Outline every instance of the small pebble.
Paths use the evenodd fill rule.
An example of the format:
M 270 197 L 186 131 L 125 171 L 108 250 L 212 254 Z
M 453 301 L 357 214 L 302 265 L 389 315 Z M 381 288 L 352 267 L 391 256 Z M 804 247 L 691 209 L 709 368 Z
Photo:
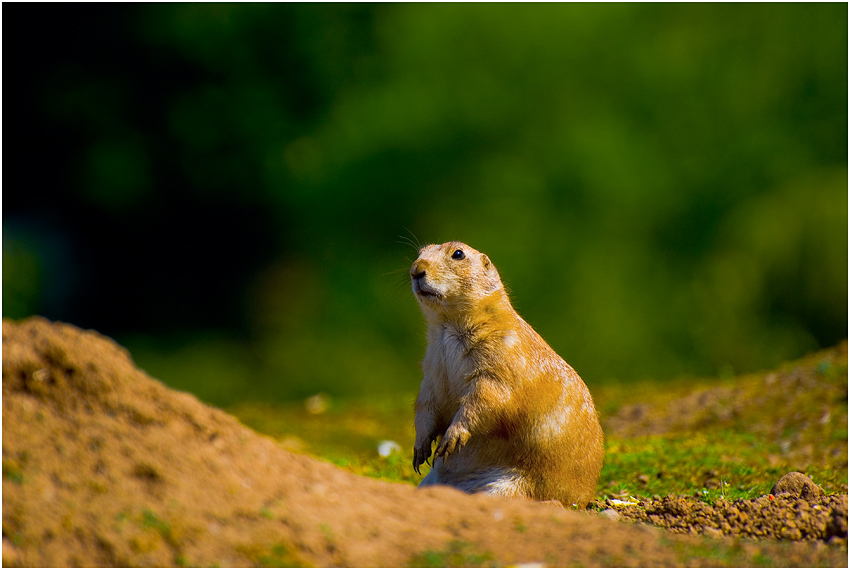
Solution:
M 378 445 L 378 454 L 382 457 L 387 457 L 394 452 L 401 452 L 402 450 L 401 446 L 397 442 L 389 440 L 382 440 Z
M 612 520 L 620 520 L 620 515 L 615 509 L 610 508 L 603 511 L 601 511 L 600 515 L 605 518 Z

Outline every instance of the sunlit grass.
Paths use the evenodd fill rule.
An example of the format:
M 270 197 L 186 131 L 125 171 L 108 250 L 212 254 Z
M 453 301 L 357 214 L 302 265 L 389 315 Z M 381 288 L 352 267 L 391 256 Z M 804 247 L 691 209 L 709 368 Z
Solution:
M 841 485 L 847 481 L 847 465 L 800 465 L 781 459 L 779 447 L 751 434 L 720 430 L 696 434 L 639 437 L 631 439 L 613 438 L 607 442 L 605 460 L 598 487 L 600 497 L 626 493 L 638 497 L 674 495 L 693 495 L 711 503 L 721 497 L 731 500 L 756 497 L 767 494 L 778 479 L 788 471 L 803 471 L 828 493 L 843 492 Z
M 699 429 L 630 437 L 606 434 L 606 456 L 596 492 L 599 499 L 623 494 L 639 497 L 689 495 L 711 502 L 721 497 L 731 500 L 767 495 L 776 480 L 789 471 L 803 471 L 828 493 L 847 492 L 847 410 L 846 393 L 847 363 L 821 358 L 805 359 L 792 364 L 806 373 L 819 375 L 821 391 L 809 390 L 792 395 L 793 403 L 747 408 L 745 418 L 699 420 Z M 311 401 L 282 404 L 240 404 L 228 410 L 253 429 L 276 438 L 288 449 L 316 456 L 352 472 L 382 480 L 418 484 L 422 477 L 413 472 L 411 463 L 414 438 L 413 415 L 413 393 L 340 401 L 321 395 Z M 646 393 L 654 405 L 663 405 L 698 388 L 696 384 L 669 390 L 665 383 L 647 384 L 637 393 L 632 386 L 606 387 L 601 399 L 603 419 Z M 763 377 L 700 381 L 699 388 L 736 385 L 748 396 L 762 389 Z M 782 442 L 793 435 L 798 443 L 834 450 L 828 454 L 820 448 L 808 456 L 818 460 L 801 462 L 800 456 L 783 452 Z M 791 412 L 813 417 L 799 433 L 789 434 L 783 422 Z M 398 447 L 386 456 L 379 454 L 379 445 L 385 441 L 395 442 Z M 824 394 L 834 392 L 829 402 Z
M 243 403 L 228 409 L 246 425 L 257 431 L 274 437 L 291 450 L 319 457 L 357 474 L 393 481 L 416 483 L 422 477 L 414 473 L 412 466 L 412 451 L 415 434 L 413 424 L 413 403 L 415 395 L 406 394 L 375 397 L 370 400 L 355 399 L 339 401 L 322 396 L 327 407 L 319 412 L 307 410 L 310 406 L 305 402 L 278 404 Z M 399 448 L 383 458 L 379 453 L 379 445 L 386 440 L 397 443 Z

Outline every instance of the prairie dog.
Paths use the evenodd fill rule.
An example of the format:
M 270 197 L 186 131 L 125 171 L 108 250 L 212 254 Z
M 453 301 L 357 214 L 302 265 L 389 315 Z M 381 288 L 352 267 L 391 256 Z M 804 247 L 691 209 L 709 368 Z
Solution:
M 422 247 L 410 271 L 412 289 L 427 321 L 427 349 L 422 363 L 423 377 L 415 406 L 415 440 L 413 464 L 415 471 L 432 456 L 432 443 L 438 440 L 432 469 L 419 485 L 449 485 L 471 493 L 479 492 L 505 496 L 522 496 L 537 500 L 557 500 L 566 506 L 583 505 L 593 499 L 603 456 L 603 435 L 591 396 L 581 377 L 514 311 L 496 268 L 486 255 L 459 241 Z

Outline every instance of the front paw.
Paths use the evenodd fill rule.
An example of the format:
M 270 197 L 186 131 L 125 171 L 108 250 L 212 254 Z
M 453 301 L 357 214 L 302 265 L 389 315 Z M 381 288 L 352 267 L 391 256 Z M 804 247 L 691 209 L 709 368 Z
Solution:
M 467 442 L 471 435 L 468 429 L 459 424 L 452 424 L 446 432 L 437 448 L 435 457 L 441 457 L 445 458 L 461 449 Z
M 413 468 L 416 473 L 420 474 L 420 467 L 423 463 L 427 463 L 431 455 L 431 444 L 433 440 L 429 440 L 428 442 L 419 446 L 414 448 Z

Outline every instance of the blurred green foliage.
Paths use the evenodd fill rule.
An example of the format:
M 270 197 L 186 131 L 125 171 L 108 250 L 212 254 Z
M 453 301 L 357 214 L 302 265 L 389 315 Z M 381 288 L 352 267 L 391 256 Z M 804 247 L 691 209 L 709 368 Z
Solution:
M 118 288 L 126 296 L 101 314 L 52 311 L 39 301 L 39 286 L 61 278 L 34 242 L 4 223 L 3 315 L 18 317 L 34 312 L 57 318 L 67 315 L 119 338 L 151 374 L 215 403 L 299 397 L 322 391 L 337 395 L 416 390 L 425 327 L 407 286 L 406 269 L 417 253 L 403 242 L 411 231 L 421 243 L 460 240 L 488 253 L 501 272 L 519 312 L 592 384 L 600 382 L 760 369 L 837 341 L 847 335 L 847 6 L 843 4 L 548 4 L 544 5 L 414 4 L 152 4 L 122 8 L 112 27 L 90 27 L 91 56 L 38 62 L 37 101 L 46 123 L 81 137 L 60 163 L 68 202 L 111 226 L 97 238 L 111 241 L 132 260 L 104 290 L 88 288 L 111 272 L 91 263 L 80 288 L 97 301 Z M 104 64 L 99 40 L 126 46 L 129 60 Z

